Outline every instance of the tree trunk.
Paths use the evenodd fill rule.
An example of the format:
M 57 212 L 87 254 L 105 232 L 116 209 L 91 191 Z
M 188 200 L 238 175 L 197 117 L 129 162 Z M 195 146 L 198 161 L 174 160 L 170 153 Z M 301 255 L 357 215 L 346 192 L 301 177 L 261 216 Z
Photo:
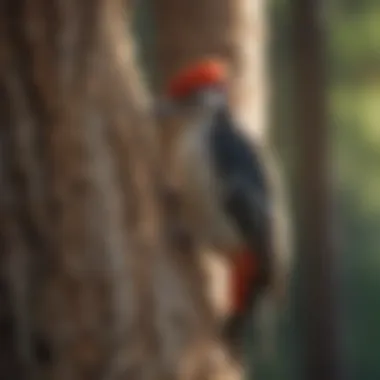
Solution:
M 197 288 L 203 284 L 198 271 L 182 270 L 177 257 L 192 260 L 185 250 L 173 249 L 169 245 L 165 218 L 162 214 L 154 132 L 148 111 L 149 103 L 136 69 L 130 37 L 125 40 L 125 23 L 121 0 L 63 1 L 2 0 L 0 7 L 0 181 L 0 227 L 1 259 L 0 296 L 0 377 L 5 379 L 106 380 L 123 379 L 177 379 L 184 370 L 188 379 L 199 378 L 202 350 L 195 349 L 207 343 L 209 320 L 207 305 Z M 187 361 L 181 362 L 185 350 L 191 351 Z
M 332 222 L 332 196 L 329 158 L 327 112 L 326 103 L 326 88 L 324 38 L 322 19 L 322 2 L 310 0 L 298 0 L 293 3 L 296 92 L 296 127 L 295 131 L 297 152 L 297 200 L 299 211 L 299 257 L 301 276 L 301 290 L 300 308 L 304 355 L 303 359 L 305 364 L 303 378 L 312 380 L 316 379 L 337 380 L 342 379 L 341 357 L 339 337 L 338 305 L 336 295 L 337 287 L 336 254 L 334 236 L 335 227 Z
M 256 142 L 264 155 L 270 177 L 273 182 L 272 188 L 277 204 L 273 206 L 280 211 L 276 221 L 277 236 L 276 243 L 282 248 L 275 251 L 279 253 L 276 264 L 278 268 L 277 282 L 274 288 L 278 295 L 283 292 L 289 256 L 284 247 L 289 245 L 285 241 L 289 236 L 284 219 L 285 212 L 283 208 L 284 204 L 280 178 L 267 144 L 267 98 L 266 45 L 267 37 L 265 13 L 265 1 L 259 0 L 154 0 L 155 13 L 157 60 L 157 89 L 162 90 L 170 77 L 182 67 L 199 59 L 210 56 L 224 57 L 230 67 L 231 80 L 229 84 L 229 96 L 235 117 L 240 121 L 243 133 Z M 178 125 L 161 125 L 161 135 L 165 166 L 170 169 L 170 180 L 177 186 L 179 173 L 172 167 L 176 164 L 171 155 L 171 149 L 176 140 Z M 206 270 L 219 293 L 225 291 L 222 285 L 225 278 L 226 268 L 211 259 L 207 260 Z M 225 307 L 216 303 L 227 303 L 225 294 L 212 294 L 214 313 L 222 313 L 226 311 Z

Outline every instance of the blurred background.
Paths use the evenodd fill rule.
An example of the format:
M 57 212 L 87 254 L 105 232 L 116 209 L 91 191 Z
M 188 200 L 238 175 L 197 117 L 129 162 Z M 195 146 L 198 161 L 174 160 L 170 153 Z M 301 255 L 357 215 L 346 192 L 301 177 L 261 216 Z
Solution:
M 339 217 L 339 233 L 340 247 L 339 266 L 343 287 L 342 297 L 343 319 L 341 323 L 345 364 L 350 379 L 380 380 L 380 280 L 380 175 L 380 2 L 376 0 L 327 0 L 321 15 L 326 34 L 326 60 L 328 73 L 326 87 L 328 102 L 328 121 L 336 205 Z M 294 59 L 292 47 L 292 22 L 290 1 L 274 0 L 269 1 L 267 26 L 270 31 L 270 46 L 272 109 L 271 107 L 272 122 L 271 135 L 285 167 L 286 176 L 291 189 L 294 182 L 294 136 L 293 93 Z M 302 350 L 298 340 L 299 334 L 297 319 L 294 314 L 298 307 L 302 308 L 295 296 L 293 306 L 281 321 L 281 343 L 274 361 L 267 363 L 257 363 L 259 379 L 296 379 L 298 359 Z M 139 42 L 139 54 L 145 68 L 146 79 L 154 87 L 155 74 L 154 27 L 150 2 L 146 0 L 140 0 L 134 22 Z M 292 292 L 297 295 L 297 280 Z

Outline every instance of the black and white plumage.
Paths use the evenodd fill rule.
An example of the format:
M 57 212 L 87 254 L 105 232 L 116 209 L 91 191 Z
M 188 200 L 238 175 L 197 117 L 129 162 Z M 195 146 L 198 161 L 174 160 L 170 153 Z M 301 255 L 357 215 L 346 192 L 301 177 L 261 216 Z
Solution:
M 279 254 L 274 244 L 274 213 L 275 204 L 264 156 L 261 147 L 255 145 L 243 132 L 228 106 L 224 74 L 214 62 L 210 65 L 201 62 L 175 78 L 167 99 L 161 111 L 176 116 L 183 120 L 176 142 L 176 148 L 173 158 L 177 169 L 188 219 L 193 230 L 205 245 L 225 254 L 232 262 L 231 269 L 237 276 L 241 275 L 240 286 L 244 286 L 244 292 L 237 291 L 238 303 L 234 303 L 227 320 L 226 330 L 229 337 L 235 341 L 241 337 L 239 333 L 245 319 L 250 316 L 256 299 L 272 286 L 278 265 Z M 249 266 L 254 265 L 253 275 L 247 275 L 244 267 L 234 266 L 234 261 L 240 252 L 247 256 L 248 260 L 242 262 Z
M 241 132 L 232 117 L 223 99 L 205 112 L 200 112 L 190 123 L 181 137 L 178 146 L 177 155 L 183 181 L 183 187 L 187 193 L 189 207 L 193 207 L 197 215 L 198 232 L 208 244 L 226 252 L 236 250 L 243 246 L 249 248 L 259 256 L 260 270 L 260 280 L 263 284 L 269 280 L 270 270 L 270 246 L 271 200 L 265 170 L 258 151 L 253 146 Z
M 190 214 L 194 215 L 192 225 L 198 236 L 201 236 L 206 246 L 213 247 L 231 257 L 240 252 L 253 256 L 258 265 L 257 276 L 248 280 L 252 282 L 245 284 L 247 292 L 244 300 L 239 300 L 240 310 L 231 310 L 227 320 L 226 333 L 231 340 L 239 339 L 239 331 L 243 326 L 245 319 L 249 317 L 257 298 L 270 283 L 273 257 L 271 235 L 271 199 L 264 166 L 259 152 L 243 134 L 231 115 L 226 104 L 222 101 L 213 108 L 202 111 L 189 123 L 179 140 L 176 157 L 182 178 L 182 187 Z

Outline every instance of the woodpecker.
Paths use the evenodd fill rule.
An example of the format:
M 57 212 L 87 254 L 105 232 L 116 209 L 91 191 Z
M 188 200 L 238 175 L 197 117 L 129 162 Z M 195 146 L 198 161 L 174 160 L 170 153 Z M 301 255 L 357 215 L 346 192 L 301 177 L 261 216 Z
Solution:
M 244 135 L 230 109 L 227 98 L 228 71 L 223 61 L 214 58 L 201 60 L 184 68 L 170 80 L 166 89 L 164 99 L 159 105 L 158 111 L 162 114 L 177 117 L 185 122 L 179 133 L 175 157 L 190 212 L 194 215 L 194 225 L 199 236 L 210 245 L 228 254 L 231 259 L 230 298 L 231 302 L 229 315 L 224 325 L 225 336 L 235 345 L 241 336 L 242 329 L 258 298 L 271 284 L 273 276 L 273 215 L 272 211 L 273 205 L 267 174 L 259 146 Z

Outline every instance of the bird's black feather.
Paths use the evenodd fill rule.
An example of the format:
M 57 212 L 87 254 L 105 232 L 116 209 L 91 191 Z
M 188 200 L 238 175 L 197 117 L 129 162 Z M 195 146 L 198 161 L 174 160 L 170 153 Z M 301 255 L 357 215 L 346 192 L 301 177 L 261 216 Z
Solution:
M 226 212 L 231 216 L 238 231 L 259 256 L 262 280 L 267 280 L 269 275 L 270 259 L 271 255 L 268 251 L 270 246 L 270 225 L 271 219 L 269 186 L 267 181 L 265 169 L 258 149 L 247 141 L 246 137 L 239 131 L 226 107 L 221 107 L 215 115 L 212 123 L 213 127 L 210 134 L 211 155 L 214 168 L 223 188 L 222 193 L 224 197 L 223 202 Z

